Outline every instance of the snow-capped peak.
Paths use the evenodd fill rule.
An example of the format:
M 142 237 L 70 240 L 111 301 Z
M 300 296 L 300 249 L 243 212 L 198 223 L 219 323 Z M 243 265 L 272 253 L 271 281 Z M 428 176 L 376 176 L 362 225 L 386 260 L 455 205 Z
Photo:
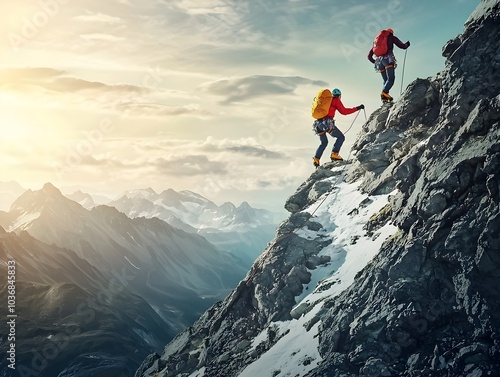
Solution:
M 130 191 L 116 201 L 109 203 L 131 217 L 158 217 L 177 227 L 189 227 L 195 229 L 215 229 L 219 231 L 232 230 L 240 226 L 251 227 L 267 224 L 277 224 L 276 215 L 268 211 L 252 208 L 248 203 L 244 202 L 237 208 L 233 203 L 226 202 L 219 206 L 208 199 L 194 192 L 185 190 L 178 192 L 172 189 L 167 189 L 158 194 L 149 189 Z
M 150 187 L 149 187 L 145 189 L 138 189 L 126 191 L 123 195 L 127 197 L 130 198 L 143 199 L 141 198 L 148 199 L 153 198 L 157 196 L 158 194 Z

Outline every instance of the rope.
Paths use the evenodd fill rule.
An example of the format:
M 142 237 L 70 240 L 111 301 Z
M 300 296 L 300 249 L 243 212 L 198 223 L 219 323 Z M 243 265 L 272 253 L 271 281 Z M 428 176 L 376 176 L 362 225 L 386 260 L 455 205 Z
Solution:
M 332 190 L 326 193 L 326 194 L 318 206 L 314 210 L 311 214 L 309 218 L 303 222 L 293 230 L 283 234 L 275 239 L 275 244 L 277 244 L 300 229 L 306 224 L 309 219 L 313 217 L 316 212 L 323 204 L 329 196 L 333 189 L 335 187 L 342 176 L 343 171 L 344 171 L 347 164 L 344 164 L 337 178 L 337 180 L 333 186 Z M 246 278 L 246 285 L 248 285 L 253 278 L 257 273 L 258 268 L 254 268 L 256 269 L 250 271 Z M 344 134 L 345 134 L 351 129 L 359 114 L 360 110 L 356 113 L 356 116 L 348 129 Z M 352 148 L 351 147 L 348 157 L 346 161 L 348 161 L 350 157 L 352 152 Z M 365 122 L 367 122 L 366 110 L 363 108 L 365 118 Z M 306 257 L 303 250 L 304 258 Z M 236 298 L 232 301 L 234 302 Z
M 328 192 L 320 203 L 314 210 L 311 214 L 311 217 L 313 217 L 317 210 L 318 210 L 328 197 L 329 195 L 332 191 Z M 358 110 L 356 115 L 349 128 L 344 132 L 344 136 L 353 127 L 354 123 L 359 115 L 360 111 L 361 110 Z M 334 188 L 336 184 L 337 184 L 347 164 L 344 164 L 338 176 L 337 182 L 333 185 Z M 348 157 L 346 161 L 349 161 L 352 151 L 352 149 L 350 149 Z M 307 220 L 303 223 L 297 228 L 295 229 L 299 229 L 309 220 Z M 366 112 L 367 111 L 363 108 L 364 113 L 365 117 L 365 121 L 367 121 Z M 295 231 L 295 230 L 291 232 L 292 233 L 296 232 Z
M 401 96 L 403 88 L 404 76 L 405 65 L 407 53 L 407 51 L 409 50 L 405 49 L 405 53 L 404 58 L 402 72 L 401 83 L 400 96 Z
M 347 130 L 347 131 L 344 132 L 344 135 L 347 134 L 352 127 L 358 116 L 360 112 L 361 111 L 357 111 L 356 117 L 354 119 L 350 126 Z

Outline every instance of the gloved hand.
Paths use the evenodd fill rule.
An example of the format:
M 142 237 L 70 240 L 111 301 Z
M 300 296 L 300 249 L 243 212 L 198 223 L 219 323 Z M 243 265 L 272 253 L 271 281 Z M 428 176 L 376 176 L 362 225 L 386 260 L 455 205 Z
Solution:
M 365 108 L 363 104 L 360 105 L 356 107 L 358 111 L 359 110 L 364 109 Z
M 410 45 L 410 41 L 407 41 L 406 44 L 407 49 Z

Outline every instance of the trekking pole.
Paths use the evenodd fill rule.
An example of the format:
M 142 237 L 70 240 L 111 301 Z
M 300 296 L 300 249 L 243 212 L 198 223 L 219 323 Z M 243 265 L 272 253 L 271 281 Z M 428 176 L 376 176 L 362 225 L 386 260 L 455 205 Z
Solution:
M 407 49 L 405 49 L 405 53 L 404 57 L 402 73 L 401 82 L 400 96 L 401 96 L 403 88 L 404 76 L 405 65 L 407 53 Z

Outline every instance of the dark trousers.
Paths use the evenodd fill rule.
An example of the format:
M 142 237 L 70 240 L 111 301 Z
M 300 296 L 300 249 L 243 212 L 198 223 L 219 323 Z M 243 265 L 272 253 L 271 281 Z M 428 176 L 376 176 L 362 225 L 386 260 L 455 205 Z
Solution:
M 381 60 L 381 64 L 384 68 L 385 69 L 381 70 L 381 75 L 383 79 L 383 84 L 382 91 L 388 94 L 390 90 L 393 86 L 395 81 L 395 62 L 389 57 L 385 57 Z
M 342 145 L 345 139 L 344 135 L 338 128 L 334 127 L 333 128 L 330 132 L 330 135 L 335 138 L 336 138 L 336 140 L 333 147 L 332 152 L 339 152 Z M 316 158 L 320 159 L 322 155 L 328 144 L 328 140 L 326 132 L 324 133 L 319 135 L 320 141 L 321 143 L 317 149 L 315 156 Z

